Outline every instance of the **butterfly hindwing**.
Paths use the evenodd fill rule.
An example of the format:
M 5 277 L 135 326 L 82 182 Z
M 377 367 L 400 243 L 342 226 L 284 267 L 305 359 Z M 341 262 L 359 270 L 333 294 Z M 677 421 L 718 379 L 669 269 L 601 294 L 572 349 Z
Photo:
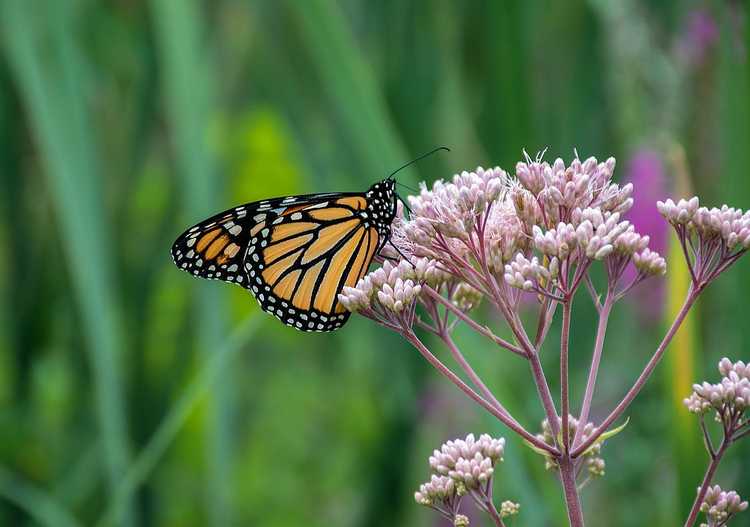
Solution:
M 330 331 L 341 327 L 350 315 L 338 302 L 338 294 L 346 284 L 352 286 L 365 274 L 378 244 L 378 233 L 366 220 L 367 201 L 360 195 L 333 195 L 321 201 L 292 207 L 276 215 L 269 215 L 265 220 L 266 225 L 250 241 L 245 259 L 245 267 L 252 290 L 263 309 L 277 317 L 286 324 L 304 331 Z

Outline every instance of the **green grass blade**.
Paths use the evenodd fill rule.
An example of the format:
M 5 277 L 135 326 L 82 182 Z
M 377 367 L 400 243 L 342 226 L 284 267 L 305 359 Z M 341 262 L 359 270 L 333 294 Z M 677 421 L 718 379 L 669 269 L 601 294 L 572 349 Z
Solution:
M 226 341 L 208 357 L 193 381 L 188 386 L 182 395 L 162 421 L 143 449 L 138 455 L 121 482 L 115 494 L 115 500 L 96 525 L 101 527 L 114 524 L 122 513 L 128 500 L 147 479 L 192 413 L 207 394 L 210 387 L 216 388 L 219 375 L 226 367 L 233 357 L 255 333 L 263 321 L 260 314 L 255 314 L 242 323 Z
M 0 496 L 13 503 L 42 525 L 52 527 L 78 527 L 82 525 L 51 495 L 29 483 L 22 480 L 4 468 L 0 467 Z
M 199 4 L 193 1 L 174 2 L 169 0 L 153 0 L 150 5 L 155 28 L 158 58 L 162 74 L 162 89 L 168 124 L 175 153 L 175 161 L 185 210 L 192 219 L 220 210 L 217 173 L 214 160 L 208 145 L 208 132 L 213 114 L 214 91 L 210 57 L 202 40 L 204 32 Z M 206 428 L 208 477 L 206 483 L 210 523 L 215 526 L 232 524 L 230 503 L 231 487 L 231 437 L 229 422 L 231 396 L 231 376 L 229 376 L 218 386 L 209 404 L 209 421 Z M 216 342 L 220 342 L 223 332 L 222 290 L 201 284 L 196 300 L 196 318 L 201 321 L 197 328 L 198 347 L 202 352 L 211 353 Z
M 344 129 L 342 135 L 350 139 L 351 145 L 365 169 L 372 177 L 383 176 L 414 156 L 406 153 L 372 73 L 354 38 L 337 4 L 321 0 L 312 0 L 304 2 L 288 2 L 288 6 L 298 24 L 300 33 L 326 92 L 330 94 L 332 109 L 340 120 Z M 400 173 L 400 179 L 414 181 L 414 173 L 406 169 Z
M 88 121 L 89 112 L 83 96 L 84 59 L 74 44 L 68 3 L 48 1 L 34 3 L 12 0 L 0 5 L 0 26 L 13 76 L 27 108 L 32 130 L 42 155 L 76 295 L 84 324 L 84 332 L 94 385 L 96 414 L 101 428 L 110 489 L 114 489 L 129 461 L 128 437 L 118 361 L 121 351 L 122 334 L 112 262 L 111 237 L 102 202 L 95 137 Z

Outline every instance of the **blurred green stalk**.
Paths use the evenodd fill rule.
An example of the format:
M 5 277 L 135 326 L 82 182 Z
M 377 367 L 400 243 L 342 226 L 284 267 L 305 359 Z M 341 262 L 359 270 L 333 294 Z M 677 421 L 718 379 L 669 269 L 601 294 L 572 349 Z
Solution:
M 174 151 L 179 185 L 183 193 L 183 207 L 191 221 L 207 216 L 219 209 L 218 202 L 220 185 L 214 160 L 208 145 L 208 129 L 214 114 L 214 89 L 213 80 L 217 78 L 210 61 L 200 9 L 197 1 L 152 0 L 150 4 L 161 72 L 163 98 Z M 231 494 L 231 436 L 230 432 L 231 372 L 227 372 L 225 379 L 217 385 L 210 402 L 209 421 L 206 426 L 208 477 L 206 483 L 210 524 L 216 526 L 232 525 L 230 500 Z M 198 348 L 205 354 L 213 353 L 218 342 L 223 341 L 224 311 L 221 307 L 223 295 L 219 288 L 196 284 L 195 313 Z
M 230 360 L 255 333 L 262 321 L 260 314 L 256 313 L 248 318 L 219 346 L 207 358 L 195 378 L 188 386 L 182 395 L 163 419 L 143 450 L 139 453 L 122 480 L 115 495 L 115 499 L 96 525 L 102 527 L 112 525 L 122 513 L 124 506 L 141 485 L 146 481 L 193 412 L 211 387 L 216 387 L 216 381 Z
M 695 489 L 700 483 L 703 468 L 701 462 L 705 457 L 699 438 L 700 434 L 695 416 L 687 411 L 682 401 L 690 393 L 692 384 L 698 381 L 695 372 L 695 364 L 700 342 L 697 338 L 698 312 L 694 308 L 684 321 L 682 326 L 673 339 L 666 357 L 664 372 L 666 398 L 669 404 L 670 438 L 677 477 L 676 522 L 691 506 L 695 496 Z M 665 326 L 671 323 L 679 311 L 686 296 L 691 279 L 677 237 L 671 235 L 668 254 L 669 270 L 667 277 L 667 297 L 665 319 Z
M 80 523 L 51 495 L 20 479 L 0 466 L 0 495 L 26 512 L 29 516 L 42 525 L 50 527 L 80 527 Z
M 344 128 L 342 136 L 348 137 L 366 172 L 371 178 L 382 177 L 416 155 L 407 154 L 375 79 L 372 71 L 359 48 L 338 4 L 324 0 L 288 1 L 288 6 L 299 26 L 300 33 L 329 98 L 332 108 L 340 119 Z M 400 173 L 400 179 L 415 181 L 414 172 L 406 169 Z
M 0 4 L 0 33 L 15 82 L 28 110 L 30 124 L 42 156 L 60 228 L 62 241 L 81 313 L 93 379 L 96 412 L 102 434 L 110 491 L 113 492 L 128 464 L 130 455 L 119 364 L 123 335 L 118 310 L 119 303 L 114 273 L 111 229 L 104 208 L 95 136 L 89 122 L 89 110 L 86 105 L 85 60 L 73 40 L 72 6 L 69 2 L 8 0 Z M 126 514 L 126 523 L 133 523 L 130 514 Z

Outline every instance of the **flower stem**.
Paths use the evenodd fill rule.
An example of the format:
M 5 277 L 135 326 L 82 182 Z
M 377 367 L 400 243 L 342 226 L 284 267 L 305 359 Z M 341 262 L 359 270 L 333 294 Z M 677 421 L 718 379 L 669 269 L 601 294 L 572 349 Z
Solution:
M 557 414 L 549 387 L 540 362 L 539 357 L 536 351 L 532 351 L 529 358 L 533 376 L 538 393 L 543 405 L 548 422 L 555 438 L 557 438 L 559 431 L 558 415 Z
M 576 482 L 575 465 L 570 455 L 565 452 L 559 461 L 559 470 L 563 486 L 569 522 L 571 527 L 584 527 L 584 520 Z
M 450 336 L 447 331 L 443 330 L 439 335 L 449 349 L 453 357 L 472 382 L 479 390 L 484 398 L 486 399 L 510 419 L 517 423 L 517 422 L 497 399 L 494 395 L 467 361 Z
M 487 510 L 488 513 L 496 526 L 497 527 L 506 527 L 503 521 L 501 516 L 494 505 L 494 503 L 489 499 L 486 504 Z
M 608 293 L 599 313 L 599 320 L 590 369 L 579 419 L 579 424 L 573 442 L 574 448 L 579 442 L 584 428 L 588 420 L 602 354 L 603 346 L 609 317 L 613 304 L 612 296 Z
M 478 394 L 438 359 L 410 329 L 405 329 L 402 333 L 405 339 L 411 343 L 430 364 L 468 396 L 477 403 L 532 445 L 548 452 L 553 456 L 558 456 L 559 452 L 553 447 L 535 437 L 527 431 L 514 420 L 494 406 Z
M 694 524 L 700 511 L 700 507 L 703 501 L 723 455 L 728 447 L 730 442 L 725 438 L 714 456 L 712 456 L 711 461 L 708 466 L 701 485 L 688 517 L 685 522 L 684 527 L 692 527 Z
M 441 304 L 469 326 L 480 334 L 490 339 L 499 346 L 508 350 L 520 356 L 525 357 L 525 353 L 517 346 L 499 337 L 487 328 L 474 321 L 458 308 L 449 300 L 445 298 L 431 287 L 424 284 L 423 289 L 432 299 Z
M 569 357 L 569 340 L 572 304 L 572 298 L 568 298 L 563 304 L 563 316 L 561 332 L 560 376 L 561 390 L 561 406 L 562 438 L 564 456 L 568 454 L 570 445 L 569 428 L 569 376 L 568 371 Z
M 596 430 L 580 445 L 573 450 L 572 457 L 576 458 L 588 449 L 629 406 L 648 380 L 656 366 L 662 357 L 672 339 L 703 289 L 690 286 L 684 303 L 664 338 L 638 378 L 622 400 Z

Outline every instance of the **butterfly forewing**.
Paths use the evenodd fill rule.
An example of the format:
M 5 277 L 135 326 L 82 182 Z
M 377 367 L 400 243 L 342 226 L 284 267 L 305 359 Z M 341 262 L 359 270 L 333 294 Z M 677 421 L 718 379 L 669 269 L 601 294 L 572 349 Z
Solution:
M 383 238 L 368 215 L 373 214 L 372 204 L 367 198 L 369 194 L 342 193 L 298 196 L 255 202 L 225 211 L 189 229 L 178 238 L 171 249 L 176 266 L 196 276 L 235 283 L 252 291 L 262 308 L 288 325 L 304 331 L 330 331 L 341 327 L 350 315 L 339 303 L 338 296 L 344 286 L 354 286 L 365 274 Z

